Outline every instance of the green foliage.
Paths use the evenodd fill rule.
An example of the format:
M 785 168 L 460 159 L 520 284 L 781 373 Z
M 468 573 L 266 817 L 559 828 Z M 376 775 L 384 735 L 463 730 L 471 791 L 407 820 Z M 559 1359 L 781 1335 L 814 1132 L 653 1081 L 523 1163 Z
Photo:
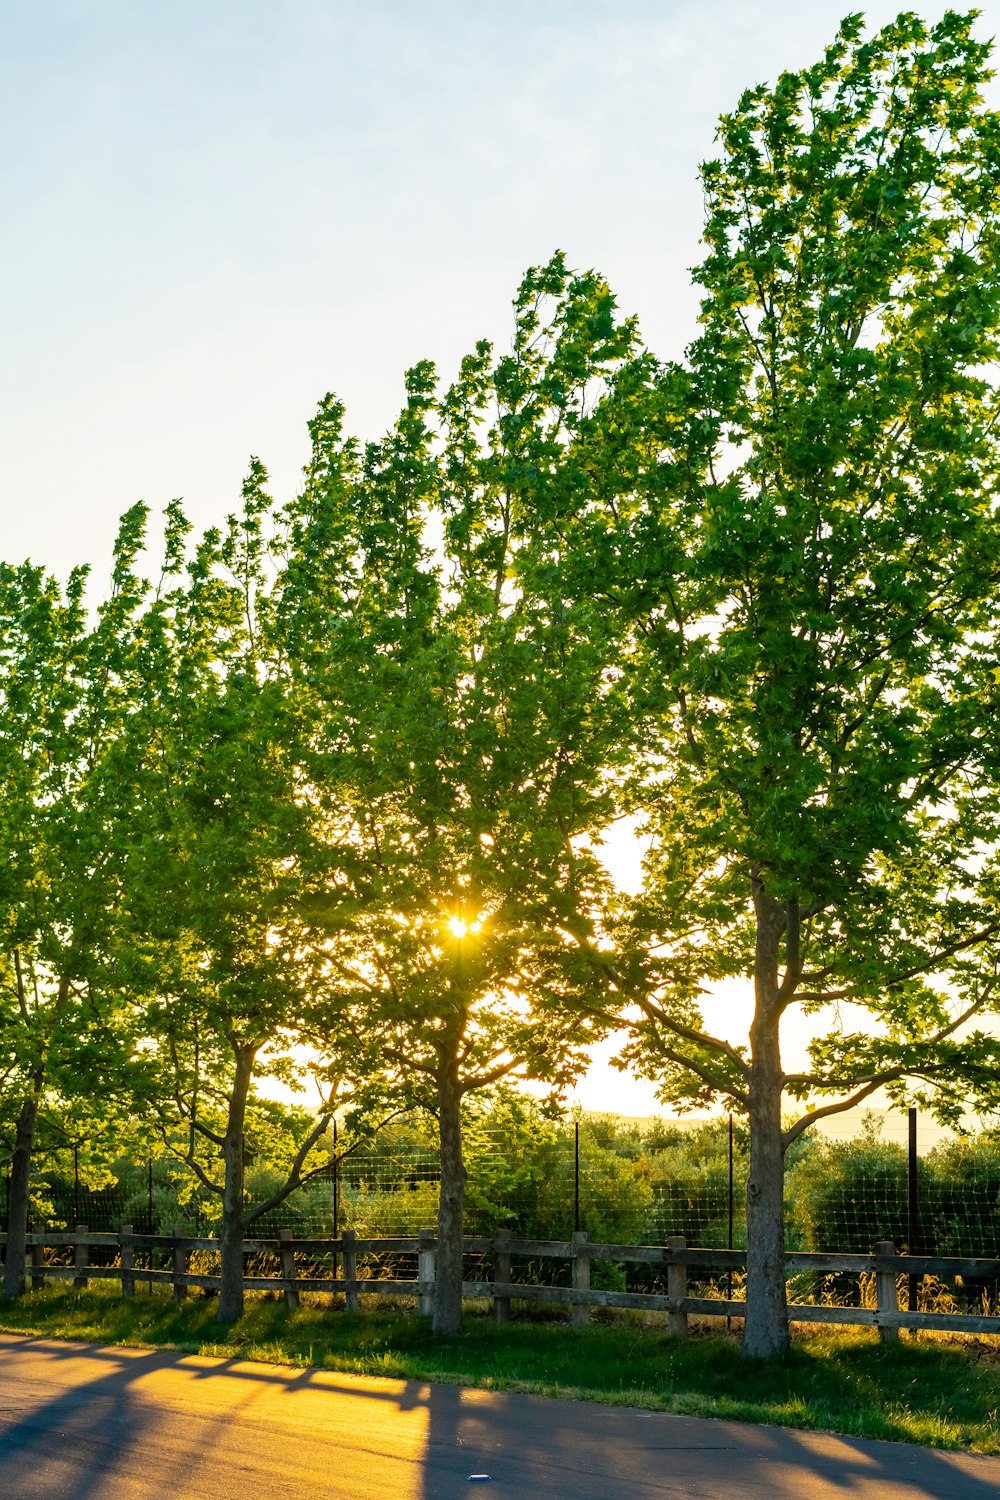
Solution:
M 925 1242 L 933 1246 L 936 1254 L 966 1256 L 995 1256 L 1000 1246 L 1000 1142 L 986 1135 L 977 1139 L 960 1139 L 938 1146 L 930 1155 L 927 1162 L 929 1181 L 925 1195 L 922 1187 L 921 1232 Z
M 316 930 L 336 948 L 327 978 L 333 1017 L 397 1077 L 406 1099 L 438 1110 L 446 1078 L 462 1093 L 489 1087 L 506 1074 L 565 1083 L 584 1066 L 584 1049 L 601 1025 L 590 1005 L 604 985 L 590 951 L 609 884 L 591 841 L 611 812 L 610 776 L 618 760 L 620 704 L 592 638 L 597 615 L 588 603 L 571 601 L 557 525 L 538 521 L 586 504 L 605 429 L 601 392 L 635 345 L 632 325 L 617 318 L 610 293 L 598 276 L 571 274 L 560 257 L 527 275 L 517 298 L 514 352 L 497 360 L 485 343 L 464 360 L 454 385 L 439 391 L 432 368 L 420 364 L 408 376 L 407 403 L 391 433 L 362 450 L 341 435 L 341 409 L 328 397 L 312 425 L 313 449 L 304 493 L 288 511 L 290 540 L 281 600 L 288 654 L 302 687 L 304 761 L 326 837 L 325 890 L 308 909 Z
M 555 1187 L 551 1167 L 560 1131 L 555 1121 L 543 1115 L 533 1103 L 509 1090 L 495 1091 L 491 1100 L 471 1100 L 467 1106 L 464 1131 L 465 1161 L 469 1175 L 466 1191 L 466 1211 L 471 1233 L 479 1226 L 487 1233 L 502 1225 L 514 1226 L 518 1206 L 551 1195 Z
M 658 1241 L 664 1242 L 673 1234 L 683 1234 L 691 1244 L 725 1247 L 729 1241 L 729 1181 L 728 1130 L 725 1121 L 711 1121 L 690 1130 L 680 1130 L 650 1142 L 655 1221 Z M 743 1211 L 747 1174 L 747 1133 L 741 1126 L 734 1146 L 734 1186 L 733 1243 L 736 1248 L 746 1247 L 746 1219 Z
M 452 1240 L 460 1233 L 464 1128 L 470 1224 L 570 1225 L 575 1209 L 565 1131 L 542 1112 L 491 1092 L 502 1079 L 544 1079 L 557 1095 L 585 1068 L 589 1045 L 635 1005 L 623 1058 L 688 1107 L 726 1098 L 751 1125 L 737 1140 L 736 1183 L 749 1185 L 751 1260 L 765 1279 L 782 1246 L 782 1151 L 794 1165 L 794 1234 L 862 1239 L 861 1192 L 898 1189 L 899 1155 L 873 1140 L 858 1154 L 824 1147 L 796 1162 L 796 1140 L 814 1120 L 885 1087 L 956 1120 L 968 1095 L 995 1100 L 1000 1002 L 998 427 L 1000 118 L 982 102 L 990 55 L 970 16 L 949 11 L 933 26 L 908 12 L 870 36 L 852 14 L 817 63 L 747 91 L 720 124 L 717 158 L 702 168 L 706 207 L 700 332 L 681 363 L 657 364 L 598 273 L 571 271 L 561 253 L 527 273 L 516 295 L 511 352 L 478 343 L 447 386 L 426 361 L 410 370 L 400 418 L 378 442 L 355 442 L 332 396 L 318 407 L 302 494 L 275 512 L 262 463 L 252 459 L 239 512 L 191 546 L 181 505 L 167 508 L 162 575 L 155 590 L 135 572 L 147 531 L 143 505 L 122 518 L 109 597 L 88 614 L 81 571 L 61 586 L 38 567 L 0 565 L 0 1121 L 23 1209 L 35 1126 L 92 1141 L 87 1181 L 95 1193 L 134 1108 L 146 1108 L 179 1163 L 171 1211 L 203 1212 L 202 1193 L 222 1198 L 224 1223 L 319 1205 L 332 1162 L 328 1124 L 340 1108 L 345 1213 L 373 1226 L 390 1222 L 400 1190 L 363 1143 L 394 1107 L 425 1111 L 385 1140 L 420 1154 L 435 1119 Z M 590 1118 L 580 1134 L 593 1195 L 582 1216 L 591 1234 L 623 1239 L 680 1232 L 719 1244 L 729 1145 L 717 1131 L 653 1137 Z M 647 843 L 644 889 L 620 898 L 599 858 L 601 831 L 630 813 Z M 950 1246 L 965 1242 L 959 1195 L 969 1159 L 956 1150 L 925 1166 L 933 1231 Z M 755 1016 L 745 1043 L 705 1032 L 702 999 L 721 980 L 754 986 Z M 830 1022 L 801 1074 L 782 1069 L 779 1023 L 791 1004 Z M 320 1090 L 317 1113 L 267 1103 L 260 1079 L 299 1089 L 311 1073 Z M 413 1159 L 410 1210 L 427 1214 L 435 1193 Z M 805 1109 L 782 1130 L 785 1095 Z M 51 1213 L 66 1184 L 49 1181 Z
M 124 854 L 132 921 L 131 974 L 142 1039 L 133 1059 L 133 1089 L 157 1114 L 162 1141 L 186 1165 L 205 1191 L 218 1197 L 224 1223 L 241 1224 L 265 1211 L 263 1200 L 248 1209 L 243 1200 L 244 1163 L 263 1149 L 283 1180 L 271 1182 L 275 1202 L 301 1180 L 304 1162 L 324 1131 L 341 1078 L 317 1044 L 317 964 L 300 919 L 311 834 L 309 813 L 299 793 L 291 727 L 296 713 L 276 637 L 266 529 L 271 508 L 263 466 L 254 459 L 243 489 L 243 506 L 222 531 L 209 531 L 189 554 L 186 545 L 187 522 L 177 504 L 168 509 L 163 573 L 159 590 L 139 621 L 136 646 L 144 691 L 129 724 L 128 761 L 132 803 Z M 253 1088 L 265 1076 L 300 1090 L 310 1062 L 322 1101 L 318 1117 L 259 1098 Z M 302 1041 L 312 1041 L 311 1058 L 303 1056 Z
M 892 1240 L 900 1249 L 908 1247 L 907 1188 L 907 1162 L 905 1149 L 869 1133 L 857 1142 L 844 1143 L 822 1142 L 789 1174 L 787 1195 L 791 1224 L 804 1249 L 868 1254 L 880 1239 Z M 928 1175 L 926 1163 L 920 1162 L 920 1184 L 922 1199 L 926 1202 Z
M 996 273 L 1000 127 L 980 99 L 989 50 L 973 39 L 970 19 L 950 13 L 933 28 L 906 14 L 868 40 L 851 17 L 818 65 L 747 92 L 720 126 L 720 157 L 705 166 L 707 256 L 700 268 L 703 332 L 690 350 L 688 398 L 701 408 L 694 429 L 678 424 L 669 452 L 697 466 L 699 481 L 686 495 L 652 475 L 616 525 L 645 550 L 646 593 L 635 612 L 635 702 L 648 753 L 637 796 L 651 841 L 646 888 L 631 917 L 632 939 L 656 938 L 645 975 L 661 992 L 630 1055 L 662 1078 L 668 1094 L 700 1100 L 730 1091 L 747 1104 L 756 1066 L 775 1072 L 774 1058 L 729 1051 L 700 1030 L 698 993 L 717 979 L 755 976 L 760 1037 L 790 1002 L 817 1014 L 843 998 L 867 1009 L 873 1021 L 852 1032 L 838 1024 L 814 1046 L 811 1069 L 782 1081 L 791 1095 L 852 1092 L 878 1073 L 892 1090 L 909 1071 L 941 1085 L 940 1110 L 953 1109 L 947 1078 L 990 1091 L 995 1044 L 987 1030 L 956 1043 L 952 1019 L 992 1012 L 998 927 L 996 762 L 989 727 L 997 711 L 996 381 L 1000 296 Z
M 788 1190 L 791 1224 L 804 1250 L 868 1253 L 879 1240 L 891 1240 L 899 1249 L 909 1249 L 907 1159 L 904 1147 L 881 1140 L 877 1130 L 870 1128 L 853 1142 L 818 1141 L 789 1172 Z M 953 1138 L 918 1159 L 918 1241 L 912 1253 L 992 1258 L 1000 1241 L 1000 1149 L 987 1133 L 979 1138 Z
M 991 1021 L 1000 1006 L 1000 799 L 994 726 L 1000 704 L 1000 514 L 996 505 L 1000 310 L 1000 116 L 983 105 L 990 47 L 974 37 L 974 16 L 948 12 L 931 27 L 910 12 L 866 38 L 861 17 L 849 16 L 818 63 L 747 91 L 720 124 L 718 158 L 703 167 L 706 255 L 694 274 L 702 289 L 701 330 L 681 366 L 627 369 L 608 399 L 641 436 L 609 489 L 595 486 L 589 506 L 563 516 L 564 545 L 582 560 L 576 594 L 605 608 L 594 650 L 606 650 L 612 621 L 620 635 L 606 662 L 630 700 L 634 770 L 622 809 L 636 812 L 647 847 L 644 888 L 617 923 L 616 986 L 639 1010 L 622 1062 L 659 1081 L 664 1099 L 697 1106 L 728 1098 L 751 1120 L 747 1349 L 764 1357 L 787 1346 L 783 1285 L 773 1273 L 782 1242 L 782 1150 L 820 1115 L 856 1104 L 883 1085 L 897 1102 L 912 1090 L 944 1119 L 956 1119 L 969 1092 L 994 1099 L 1000 1050 Z M 742 982 L 754 1005 L 748 1037 L 709 1034 L 703 1023 L 702 997 L 721 981 Z M 800 1074 L 781 1066 L 781 1018 L 793 1004 L 818 1018 L 809 1064 Z M 784 1095 L 808 1107 L 782 1130 Z
M 4 850 L 0 881 L 0 1148 L 8 1164 L 4 1294 L 20 1294 L 28 1213 L 55 1211 L 52 1202 L 32 1179 L 32 1159 L 39 1137 L 47 1150 L 53 1132 L 94 1138 L 93 1158 L 100 1158 L 102 1142 L 127 1118 L 125 1067 L 135 1040 L 122 987 L 121 919 L 128 899 L 121 880 L 121 816 L 118 750 L 135 703 L 134 619 L 146 587 L 133 571 L 145 514 L 140 505 L 123 517 L 116 546 L 110 595 L 90 617 L 84 605 L 85 574 L 77 569 L 63 588 L 39 567 L 0 565 L 0 847 Z

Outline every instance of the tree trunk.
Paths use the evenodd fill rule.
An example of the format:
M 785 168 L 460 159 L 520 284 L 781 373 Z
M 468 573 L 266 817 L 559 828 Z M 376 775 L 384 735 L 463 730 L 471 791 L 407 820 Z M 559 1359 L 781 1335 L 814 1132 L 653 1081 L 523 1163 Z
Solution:
M 779 1041 L 780 1001 L 777 978 L 778 947 L 784 922 L 776 908 L 758 888 L 755 892 L 758 928 L 755 978 L 756 1002 L 751 1032 L 750 1129 L 750 1168 L 746 1202 L 748 1256 L 747 1260 L 746 1315 L 742 1351 L 746 1357 L 768 1359 L 788 1351 L 789 1337 L 784 1257 L 784 1149 L 781 1124 L 782 1076 Z
M 742 1350 L 749 1358 L 769 1358 L 788 1351 L 789 1338 L 784 1258 L 784 1159 L 780 1114 L 782 1093 L 763 1080 L 758 1081 L 758 1070 L 755 1062 L 751 1084 L 750 1131 L 750 1168 L 747 1192 L 747 1310 Z
M 246 1108 L 255 1052 L 251 1047 L 234 1048 L 236 1055 L 236 1068 L 230 1096 L 223 1148 L 225 1175 L 222 1218 L 220 1232 L 221 1287 L 216 1317 L 220 1322 L 232 1322 L 241 1317 L 244 1309 L 243 1273 L 243 1245 L 245 1234 L 244 1199 L 244 1133 Z
M 37 1092 L 23 1102 L 16 1124 L 15 1144 L 10 1166 L 8 1219 L 3 1291 L 6 1301 L 21 1297 L 25 1287 L 26 1244 L 31 1162 L 35 1126 L 38 1108 Z
M 461 1092 L 459 1085 L 457 1058 L 449 1057 L 443 1064 L 438 1081 L 438 1096 L 441 1175 L 433 1321 L 433 1332 L 446 1335 L 460 1333 L 462 1325 L 462 1306 L 465 1170 L 462 1147 Z

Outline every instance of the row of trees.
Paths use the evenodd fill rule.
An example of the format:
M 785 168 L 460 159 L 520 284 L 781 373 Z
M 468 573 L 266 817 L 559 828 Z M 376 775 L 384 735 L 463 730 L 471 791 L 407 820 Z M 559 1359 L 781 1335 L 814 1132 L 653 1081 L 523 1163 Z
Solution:
M 1000 553 L 996 512 L 999 122 L 981 103 L 989 56 L 962 15 L 928 27 L 908 13 L 870 39 L 850 17 L 819 64 L 747 93 L 719 128 L 720 157 L 702 168 L 707 209 L 700 332 L 681 362 L 657 362 L 598 275 L 571 273 L 561 255 L 524 278 L 510 354 L 479 343 L 446 388 L 425 363 L 408 373 L 405 408 L 382 441 L 347 439 L 337 401 L 320 404 L 302 494 L 276 508 L 255 460 L 237 516 L 193 543 L 179 505 L 168 508 L 158 583 L 144 581 L 145 508 L 123 518 L 108 600 L 88 614 L 81 572 L 62 585 L 34 565 L 0 569 L 0 922 L 3 1108 L 10 1122 L 11 1202 L 5 1290 L 21 1289 L 31 1151 L 40 1111 L 147 1110 L 222 1205 L 223 1318 L 239 1312 L 241 1242 L 252 1214 L 242 1195 L 245 1122 L 262 1077 L 315 1080 L 317 1109 L 292 1142 L 275 1203 L 307 1178 L 311 1150 L 338 1109 L 360 1130 L 415 1106 L 437 1118 L 442 1174 L 436 1328 L 453 1332 L 461 1319 L 462 1101 L 504 1078 L 534 1077 L 561 1088 L 584 1068 L 589 1042 L 623 1020 L 631 1027 L 622 1062 L 656 1079 L 674 1102 L 728 1101 L 749 1120 L 747 1353 L 765 1357 L 786 1347 L 783 1155 L 813 1121 L 885 1087 L 931 1087 L 943 1113 L 995 1091 L 997 1044 L 977 1019 L 995 1013 L 1000 909 L 997 874 Z M 645 885 L 633 900 L 614 892 L 600 858 L 601 832 L 631 814 L 646 836 Z M 705 1031 L 700 998 L 721 979 L 752 986 L 755 1012 L 746 1044 Z M 805 1072 L 782 1069 L 780 1022 L 790 1007 L 834 1015 Z

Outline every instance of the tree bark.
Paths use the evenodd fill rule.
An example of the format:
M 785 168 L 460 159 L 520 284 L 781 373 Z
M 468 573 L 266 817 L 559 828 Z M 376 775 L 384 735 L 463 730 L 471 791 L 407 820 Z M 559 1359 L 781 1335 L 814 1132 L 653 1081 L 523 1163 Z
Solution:
M 435 1273 L 435 1288 L 432 1326 L 435 1333 L 446 1335 L 460 1333 L 462 1325 L 462 1303 L 465 1173 L 463 1154 L 461 1116 L 461 1090 L 459 1085 L 457 1057 L 451 1055 L 443 1063 L 438 1080 L 438 1097 L 441 1176 L 438 1222 L 438 1244 Z
M 32 1149 L 38 1109 L 38 1096 L 37 1091 L 23 1102 L 17 1119 L 14 1150 L 11 1161 L 9 1187 L 9 1204 L 3 1290 L 4 1300 L 12 1300 L 22 1296 L 25 1287 L 26 1244 Z
M 787 1299 L 784 1264 L 784 1156 L 781 1126 L 781 1092 L 772 1085 L 773 1069 L 763 1057 L 759 1066 L 755 1056 L 750 1091 L 750 1168 L 747 1192 L 747 1258 L 746 1317 L 742 1350 L 747 1357 L 766 1359 L 786 1352 L 789 1346 Z M 777 1059 L 777 1035 L 773 1043 L 773 1057 Z
M 749 1358 L 769 1359 L 787 1352 L 789 1336 L 784 1259 L 784 1149 L 781 1126 L 782 1076 L 779 1040 L 781 1005 L 777 978 L 779 941 L 784 922 L 780 908 L 768 899 L 757 881 L 754 886 L 758 928 L 755 967 L 755 1013 L 750 1032 L 751 1052 L 750 1107 L 750 1168 L 746 1202 L 748 1255 L 747 1262 L 746 1315 L 742 1351 Z
M 251 1047 L 235 1047 L 236 1067 L 230 1095 L 223 1149 L 225 1172 L 222 1221 L 220 1227 L 220 1265 L 221 1286 L 216 1318 L 222 1322 L 232 1322 L 241 1317 L 244 1309 L 243 1271 L 243 1244 L 245 1236 L 244 1199 L 244 1134 L 246 1109 L 255 1053 Z

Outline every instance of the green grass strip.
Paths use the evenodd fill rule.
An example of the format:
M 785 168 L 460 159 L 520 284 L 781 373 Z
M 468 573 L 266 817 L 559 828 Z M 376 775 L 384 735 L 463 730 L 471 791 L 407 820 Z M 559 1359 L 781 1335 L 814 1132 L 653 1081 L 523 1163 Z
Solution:
M 787 1358 L 761 1365 L 743 1360 L 734 1337 L 697 1333 L 684 1342 L 670 1341 L 662 1328 L 624 1320 L 604 1322 L 579 1331 L 552 1321 L 519 1321 L 498 1328 L 484 1315 L 469 1315 L 461 1337 L 435 1339 L 426 1321 L 387 1311 L 366 1311 L 350 1318 L 339 1310 L 311 1306 L 289 1313 L 277 1299 L 251 1298 L 240 1321 L 226 1329 L 214 1321 L 214 1299 L 195 1297 L 183 1303 L 141 1293 L 128 1302 L 111 1290 L 53 1287 L 28 1295 L 17 1304 L 0 1304 L 0 1330 L 90 1342 L 172 1348 L 185 1352 L 373 1375 L 578 1398 L 672 1412 L 894 1440 L 989 1454 L 1000 1453 L 1000 1350 L 993 1339 L 942 1340 L 918 1335 L 884 1346 L 870 1330 L 820 1331 L 798 1340 Z

